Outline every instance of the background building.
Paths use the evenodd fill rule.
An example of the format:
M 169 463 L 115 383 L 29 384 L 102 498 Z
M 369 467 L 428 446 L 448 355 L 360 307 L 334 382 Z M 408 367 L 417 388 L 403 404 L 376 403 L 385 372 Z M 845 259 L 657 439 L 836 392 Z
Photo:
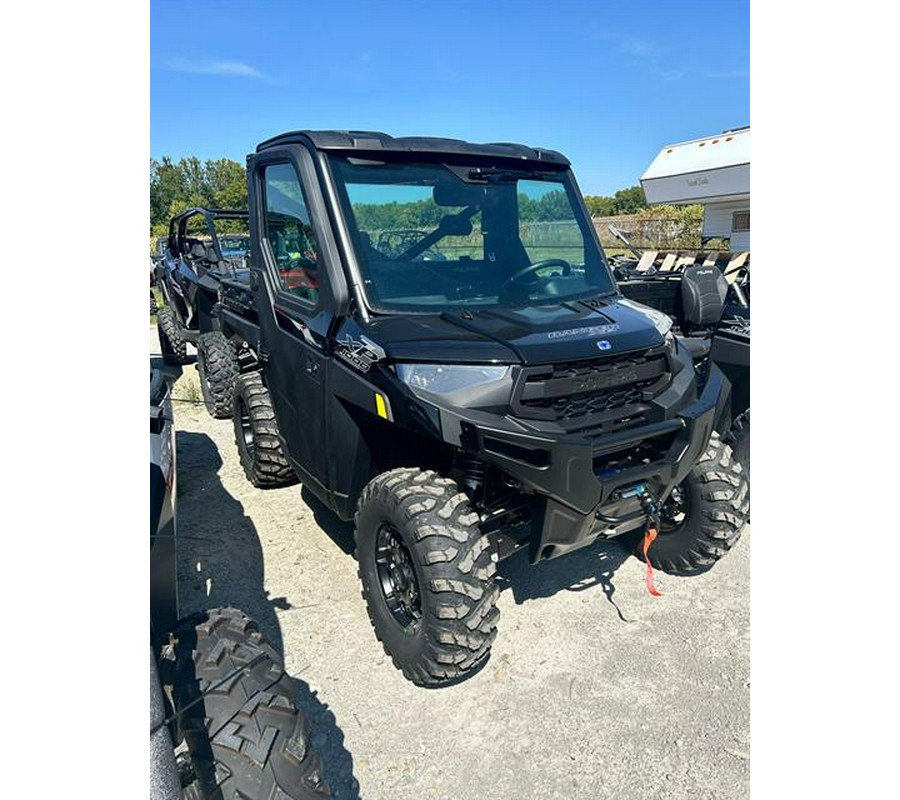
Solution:
M 729 239 L 731 251 L 750 251 L 750 128 L 747 126 L 705 138 L 664 146 L 640 179 L 648 204 L 703 204 L 705 208 L 701 238 L 703 243 L 715 238 Z

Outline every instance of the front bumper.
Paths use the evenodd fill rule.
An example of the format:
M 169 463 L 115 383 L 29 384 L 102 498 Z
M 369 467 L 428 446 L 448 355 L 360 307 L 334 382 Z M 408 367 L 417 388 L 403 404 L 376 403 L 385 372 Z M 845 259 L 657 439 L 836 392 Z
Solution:
M 630 492 L 640 485 L 661 502 L 680 483 L 700 458 L 719 419 L 727 412 L 732 387 L 726 376 L 713 365 L 701 396 L 692 403 L 681 405 L 683 397 L 695 396 L 693 370 L 681 370 L 669 388 L 654 400 L 657 413 L 649 424 L 602 436 L 561 436 L 539 425 L 524 425 L 521 420 L 476 414 L 461 418 L 441 413 L 442 428 L 448 441 L 476 453 L 522 484 L 523 490 L 539 499 L 531 544 L 531 561 L 553 558 L 595 541 L 599 535 L 615 536 L 641 526 L 645 519 L 638 497 Z

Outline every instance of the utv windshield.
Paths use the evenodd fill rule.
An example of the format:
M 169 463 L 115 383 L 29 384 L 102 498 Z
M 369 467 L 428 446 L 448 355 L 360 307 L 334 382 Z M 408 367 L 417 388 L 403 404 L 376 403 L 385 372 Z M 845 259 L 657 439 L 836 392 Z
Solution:
M 615 287 L 601 252 L 589 230 L 591 224 L 575 201 L 573 188 L 564 171 L 538 171 L 516 164 L 506 167 L 417 162 L 385 162 L 346 157 L 331 157 L 331 162 L 355 244 L 368 301 L 379 310 L 434 312 L 446 307 L 517 307 L 553 303 L 614 293 Z
M 224 256 L 235 255 L 242 255 L 250 252 L 250 244 L 249 235 L 235 234 L 219 234 L 219 242 Z

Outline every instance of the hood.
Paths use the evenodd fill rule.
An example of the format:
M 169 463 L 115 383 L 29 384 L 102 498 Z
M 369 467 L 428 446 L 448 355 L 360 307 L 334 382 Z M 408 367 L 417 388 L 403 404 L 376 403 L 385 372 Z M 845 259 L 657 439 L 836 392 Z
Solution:
M 380 345 L 390 360 L 400 361 L 454 363 L 483 363 L 490 362 L 536 364 L 601 357 L 660 345 L 663 339 L 650 318 L 636 307 L 623 304 L 619 295 L 599 301 L 566 303 L 517 309 L 494 308 L 490 309 L 448 310 L 439 314 L 381 317 L 361 326 L 361 332 Z

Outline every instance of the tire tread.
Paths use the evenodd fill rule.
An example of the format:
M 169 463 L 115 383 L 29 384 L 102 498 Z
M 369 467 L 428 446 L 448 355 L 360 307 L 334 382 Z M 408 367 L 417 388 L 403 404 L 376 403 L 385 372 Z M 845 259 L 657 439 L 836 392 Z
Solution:
M 235 349 L 231 341 L 222 333 L 217 330 L 200 335 L 197 346 L 197 366 L 204 403 L 211 416 L 218 419 L 226 419 L 232 415 L 234 386 L 240 371 L 240 366 Z
M 377 638 L 397 669 L 414 684 L 435 687 L 458 681 L 486 660 L 497 632 L 499 588 L 493 583 L 496 566 L 493 547 L 479 529 L 479 516 L 471 510 L 467 496 L 459 491 L 455 482 L 433 471 L 414 468 L 400 468 L 377 475 L 362 491 L 356 516 L 356 541 L 359 550 L 361 518 L 367 505 L 376 504 L 395 509 L 399 516 L 414 526 L 414 532 L 405 541 L 416 564 L 420 579 L 426 642 L 419 659 L 407 661 L 390 651 L 381 634 L 372 603 L 381 602 L 380 587 L 367 585 L 361 557 L 359 575 L 363 588 L 362 595 Z
M 293 684 L 273 646 L 261 635 L 255 622 L 235 608 L 218 608 L 190 616 L 177 627 L 163 653 L 163 663 L 168 663 L 173 703 L 179 714 L 180 730 L 188 747 L 196 781 L 186 789 L 185 796 L 229 800 L 257 798 L 292 800 L 317 800 L 331 796 L 322 778 L 322 762 L 310 743 L 307 720 L 295 705 Z

